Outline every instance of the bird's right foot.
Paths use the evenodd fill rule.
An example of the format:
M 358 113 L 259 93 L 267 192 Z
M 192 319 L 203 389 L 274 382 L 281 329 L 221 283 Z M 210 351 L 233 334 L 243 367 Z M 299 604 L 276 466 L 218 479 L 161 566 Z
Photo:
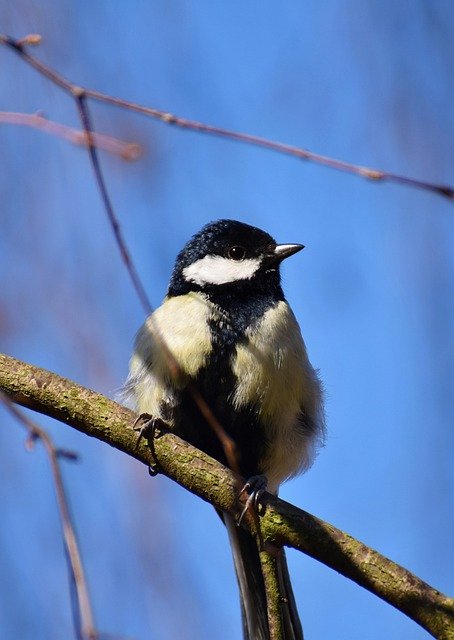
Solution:
M 246 513 L 251 508 L 258 517 L 258 509 L 262 495 L 266 491 L 268 480 L 265 475 L 256 475 L 248 479 L 239 494 L 239 499 L 246 492 L 249 494 L 242 512 L 239 517 L 237 523 L 239 527 Z

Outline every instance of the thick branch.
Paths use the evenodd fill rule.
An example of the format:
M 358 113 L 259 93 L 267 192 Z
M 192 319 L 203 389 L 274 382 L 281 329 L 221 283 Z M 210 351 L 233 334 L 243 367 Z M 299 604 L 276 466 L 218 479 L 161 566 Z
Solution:
M 148 446 L 143 442 L 136 448 L 137 436 L 132 427 L 136 416 L 130 411 L 103 396 L 45 370 L 21 362 L 5 355 L 0 355 L 0 387 L 17 403 L 55 418 L 128 454 L 147 465 L 157 462 L 161 472 L 221 510 L 236 514 L 240 508 L 237 497 L 237 478 L 219 463 L 174 435 L 167 432 L 154 440 L 154 457 Z M 454 601 L 428 585 L 405 569 L 331 525 L 275 497 L 268 495 L 265 513 L 259 521 L 265 543 L 291 546 L 324 563 L 394 606 L 426 629 L 434 637 L 442 639 L 454 638 Z

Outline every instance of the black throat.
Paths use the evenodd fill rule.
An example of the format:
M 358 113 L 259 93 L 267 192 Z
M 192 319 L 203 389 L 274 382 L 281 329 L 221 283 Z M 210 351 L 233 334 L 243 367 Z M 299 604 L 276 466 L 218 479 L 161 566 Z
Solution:
M 281 286 L 279 268 L 275 266 L 267 269 L 260 269 L 252 278 L 223 284 L 212 285 L 208 284 L 200 285 L 185 279 L 179 269 L 172 276 L 167 293 L 168 297 L 183 295 L 192 291 L 205 294 L 211 302 L 217 305 L 221 310 L 235 318 L 237 314 L 241 314 L 240 324 L 247 320 L 252 321 L 262 316 L 265 310 L 271 307 L 281 300 L 285 300 L 283 291 Z

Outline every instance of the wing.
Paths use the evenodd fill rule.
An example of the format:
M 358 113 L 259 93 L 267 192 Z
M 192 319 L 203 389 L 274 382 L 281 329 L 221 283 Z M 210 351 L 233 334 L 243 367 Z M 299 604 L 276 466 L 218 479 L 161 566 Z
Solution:
M 186 295 L 167 298 L 159 308 L 148 317 L 136 336 L 134 352 L 130 362 L 130 372 L 122 394 L 124 403 L 141 413 L 147 413 L 171 423 L 173 408 L 177 406 L 180 392 L 187 384 L 188 379 L 195 378 L 198 372 L 206 363 L 211 352 L 211 336 L 207 320 L 211 312 L 210 304 L 203 294 L 190 293 Z M 172 376 L 167 352 L 163 345 L 164 343 L 179 365 L 180 373 L 177 377 Z

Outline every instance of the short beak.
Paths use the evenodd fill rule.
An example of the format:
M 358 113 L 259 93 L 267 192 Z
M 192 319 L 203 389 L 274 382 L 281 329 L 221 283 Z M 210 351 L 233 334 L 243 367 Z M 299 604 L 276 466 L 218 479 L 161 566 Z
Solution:
M 274 251 L 274 255 L 279 262 L 292 255 L 304 249 L 304 245 L 300 244 L 280 244 L 275 247 Z

